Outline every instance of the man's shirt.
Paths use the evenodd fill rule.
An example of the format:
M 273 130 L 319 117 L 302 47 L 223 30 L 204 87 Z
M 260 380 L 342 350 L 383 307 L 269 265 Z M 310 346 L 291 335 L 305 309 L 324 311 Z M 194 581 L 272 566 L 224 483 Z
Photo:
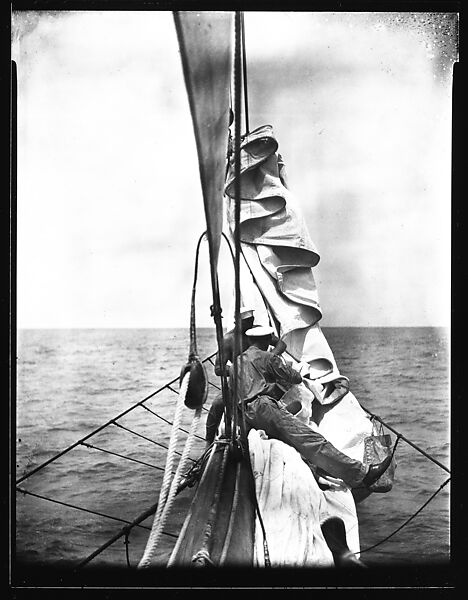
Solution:
M 233 363 L 234 355 L 234 338 L 235 334 L 234 331 L 228 331 L 223 338 L 223 350 L 224 364 L 229 362 Z M 248 337 L 242 332 L 241 339 L 241 348 L 239 354 L 248 348 L 250 343 Z M 218 352 L 215 359 L 215 373 L 218 374 L 221 367 L 220 357 Z M 272 335 L 271 344 L 276 348 L 280 341 L 276 335 Z M 284 343 L 283 346 L 277 354 L 281 353 L 286 346 Z
M 281 398 L 284 392 L 281 386 L 302 383 L 302 378 L 300 374 L 290 366 L 286 364 L 277 356 L 270 352 L 261 350 L 255 346 L 251 346 L 246 350 L 237 358 L 238 380 L 238 397 L 240 401 L 248 402 L 261 395 L 267 395 L 277 400 Z

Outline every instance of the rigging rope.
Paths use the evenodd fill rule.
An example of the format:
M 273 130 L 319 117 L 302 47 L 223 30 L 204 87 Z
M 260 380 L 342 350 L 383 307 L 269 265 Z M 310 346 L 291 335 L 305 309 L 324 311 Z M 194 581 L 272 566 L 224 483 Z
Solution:
M 25 495 L 29 495 L 41 499 L 70 508 L 98 516 L 104 517 L 113 520 L 129 524 L 131 524 L 131 522 L 124 519 L 103 513 L 82 507 L 61 501 L 38 494 L 22 488 L 17 485 L 16 490 Z M 141 525 L 137 525 L 140 527 L 148 530 L 151 528 Z M 172 535 L 172 537 L 178 537 L 171 534 L 166 535 Z
M 144 435 L 134 431 L 118 423 L 114 423 L 116 426 L 132 434 L 152 443 L 169 451 L 169 447 L 161 443 L 151 439 Z M 181 456 L 181 453 L 178 451 L 174 451 L 177 455 Z M 195 460 L 193 459 L 189 459 L 193 461 Z
M 129 531 L 126 531 L 124 541 L 126 553 L 127 568 L 131 568 L 128 545 L 129 545 Z
M 246 51 L 245 32 L 244 13 L 245 12 L 241 11 L 241 31 L 242 49 L 243 71 L 243 79 L 245 119 L 246 134 L 249 134 L 249 122 L 248 99 L 247 76 Z
M 123 459 L 141 464 L 158 470 L 165 471 L 162 467 L 145 462 L 135 458 L 117 453 L 85 442 L 83 442 L 82 445 L 87 448 L 97 450 L 110 455 L 116 456 Z
M 379 546 L 388 540 L 401 530 L 407 525 L 422 511 L 449 482 L 452 479 L 449 477 L 445 482 L 441 484 L 439 488 L 435 491 L 423 505 L 413 514 L 401 525 L 394 531 L 383 539 L 377 543 L 359 552 L 354 552 L 354 554 L 361 554 L 365 552 L 369 551 Z
M 416 450 L 448 473 L 450 474 L 451 472 L 448 468 L 432 456 L 422 449 L 417 445 L 412 442 L 402 434 L 380 418 L 380 417 L 372 413 L 371 411 L 361 404 L 361 408 L 370 415 L 370 416 L 378 421 L 388 429 L 394 433 L 412 447 Z
M 196 430 L 201 416 L 201 410 L 200 408 L 195 411 L 191 426 L 191 434 L 187 440 L 183 455 L 179 463 L 177 471 L 172 481 L 167 499 L 166 499 L 163 510 L 159 519 L 158 528 L 158 532 L 154 534 L 151 548 L 150 549 L 147 554 L 147 562 L 141 561 L 140 565 L 143 567 L 149 566 L 149 562 L 154 554 L 168 516 L 169 516 L 176 494 L 177 495 L 182 477 L 187 464 L 188 455 L 191 449 L 194 438 L 193 432 Z
M 240 264 L 241 244 L 240 235 L 241 169 L 240 152 L 242 107 L 241 106 L 241 87 L 242 83 L 241 66 L 241 58 L 243 63 L 243 73 L 246 131 L 249 132 L 248 111 L 247 77 L 245 43 L 244 16 L 242 11 L 236 11 L 234 25 L 235 48 L 233 78 L 234 96 L 234 199 L 234 255 L 228 239 L 223 232 L 234 261 L 235 295 L 235 319 L 233 353 L 232 399 L 232 415 L 233 420 L 232 433 L 232 446 L 237 445 L 238 409 L 240 403 L 241 419 L 241 439 L 245 448 L 251 475 L 253 482 L 253 474 L 246 430 L 244 403 L 239 402 L 238 383 L 242 378 L 242 361 L 236 360 L 242 351 L 242 336 L 240 318 Z M 270 562 L 265 530 L 254 487 L 253 494 L 256 512 L 262 529 L 265 558 L 265 565 L 270 567 Z
M 235 279 L 235 308 L 234 312 L 235 320 L 233 347 L 232 407 L 232 417 L 233 421 L 232 434 L 232 443 L 236 444 L 237 428 L 238 385 L 239 377 L 238 369 L 239 365 L 237 358 L 240 353 L 241 347 L 240 298 L 240 169 L 241 102 L 241 81 L 240 77 L 241 59 L 241 48 L 240 44 L 241 28 L 241 17 L 240 12 L 236 10 L 234 25 L 235 47 L 233 78 L 234 92 L 234 126 L 235 130 L 234 139 L 234 233 L 235 259 L 234 265 Z
M 247 74 L 245 43 L 245 25 L 243 12 L 236 11 L 235 26 L 235 38 L 236 42 L 234 72 L 235 110 L 235 136 L 234 140 L 235 150 L 235 227 L 234 236 L 236 251 L 234 258 L 236 281 L 235 321 L 234 356 L 238 356 L 241 345 L 239 310 L 240 306 L 239 271 L 240 243 L 239 223 L 240 209 L 240 130 L 241 114 L 240 89 L 243 82 L 246 134 L 249 133 Z M 135 408 L 141 406 L 170 425 L 170 422 L 148 408 L 143 403 L 163 389 L 169 389 L 179 394 L 167 383 L 165 386 L 139 402 L 100 427 L 24 475 L 17 480 L 17 484 L 21 482 L 79 445 L 109 453 L 119 457 L 159 469 L 159 467 L 85 443 L 85 441 L 109 425 L 113 424 L 155 444 L 180 455 L 174 448 L 168 447 L 129 429 L 115 421 Z M 189 434 L 178 468 L 170 488 L 165 494 L 165 503 L 159 514 L 164 515 L 169 505 L 169 500 L 177 486 L 173 484 L 181 473 L 183 461 L 192 460 L 188 455 L 190 445 L 195 437 L 202 438 L 194 433 L 201 413 L 201 407 L 195 413 L 190 432 L 182 428 L 177 429 Z M 219 352 L 222 359 L 223 351 L 222 345 L 221 310 L 219 299 L 219 286 L 217 278 L 212 281 L 213 293 L 212 315 L 215 321 Z M 392 452 L 394 456 L 398 442 L 402 439 L 434 463 L 450 474 L 449 469 L 426 452 L 414 444 L 380 419 L 375 417 L 385 426 L 398 435 Z M 362 551 L 369 551 L 388 540 L 419 514 L 450 480 L 450 476 L 425 503 L 422 507 L 395 531 L 378 543 Z M 238 416 L 237 409 L 237 369 L 234 364 L 234 395 L 232 399 L 232 440 L 236 442 Z M 196 280 L 196 274 L 192 294 L 190 338 L 192 349 L 196 355 L 195 306 L 194 299 Z M 18 487 L 17 491 L 98 515 L 128 523 L 127 521 L 34 494 Z M 210 385 L 222 390 L 227 414 L 229 410 L 227 380 L 222 378 L 220 388 L 213 383 L 208 381 Z M 243 409 L 241 404 L 241 438 L 247 442 L 247 454 L 250 462 Z M 125 533 L 125 540 L 127 563 L 130 567 L 128 551 L 129 529 Z M 204 234 L 200 238 L 197 248 L 196 269 L 198 269 L 198 250 Z M 263 528 L 265 549 L 267 553 L 265 532 Z M 227 419 L 227 432 L 231 421 Z M 146 527 L 136 524 L 130 524 L 131 527 L 135 526 Z M 242 58 L 242 76 L 240 74 Z M 179 378 L 175 378 L 171 383 L 175 382 Z M 171 470 L 169 476 L 175 473 Z M 258 515 L 261 520 L 257 504 Z M 239 48 L 242 43 L 242 52 Z M 176 429 L 174 420 L 173 429 Z
M 170 386 L 178 381 L 179 381 L 179 375 L 172 380 L 156 390 L 143 399 L 132 405 L 105 423 L 95 429 L 85 436 L 37 466 L 16 480 L 16 484 L 20 483 L 77 447 L 90 438 L 104 430 L 104 429 L 110 425 L 117 425 L 116 421 L 142 405 L 149 400 L 166 389 L 169 389 L 178 395 L 178 391 Z M 201 361 L 205 362 L 217 354 L 214 352 Z M 148 441 L 155 443 L 152 439 Z
M 162 531 L 176 495 L 182 473 L 186 466 L 194 437 L 194 434 L 198 425 L 201 413 L 201 408 L 197 409 L 192 420 L 190 432 L 185 445 L 175 476 L 171 479 L 171 475 L 175 458 L 175 449 L 178 439 L 178 431 L 183 412 L 185 400 L 188 388 L 190 376 L 190 371 L 184 375 L 177 404 L 166 462 L 166 467 L 160 492 L 158 504 L 158 508 L 155 515 L 151 532 L 143 555 L 138 566 L 140 568 L 145 568 L 150 566 L 152 559 L 157 548 Z
M 123 536 L 134 527 L 138 525 L 156 512 L 157 508 L 157 502 L 138 516 L 130 523 L 121 529 L 118 533 L 113 536 L 86 558 L 79 563 L 75 568 L 75 570 L 82 568 L 116 541 Z M 186 475 L 184 480 L 180 484 L 177 491 L 178 494 L 184 489 L 193 485 L 200 471 L 201 467 L 205 462 L 207 453 L 210 448 L 208 448 L 196 462 Z M 178 535 L 170 534 L 172 533 L 162 532 L 163 534 L 177 539 Z M 149 530 L 152 529 L 145 526 L 141 526 Z
M 162 484 L 159 495 L 158 506 L 154 519 L 152 529 L 142 558 L 138 566 L 139 568 L 148 566 L 153 555 L 162 529 L 161 525 L 161 517 L 170 489 L 171 480 L 176 451 L 176 446 L 178 439 L 178 430 L 183 412 L 185 396 L 187 392 L 190 377 L 190 373 L 186 373 L 183 379 L 176 407 L 174 419 L 166 461 L 165 469 Z
M 161 420 L 172 426 L 174 422 L 172 422 L 153 411 L 151 409 L 144 405 L 142 405 L 142 409 L 143 408 Z M 189 431 L 182 427 L 178 428 L 184 433 L 189 434 Z M 195 435 L 196 438 L 202 441 L 205 441 L 205 439 L 199 435 Z

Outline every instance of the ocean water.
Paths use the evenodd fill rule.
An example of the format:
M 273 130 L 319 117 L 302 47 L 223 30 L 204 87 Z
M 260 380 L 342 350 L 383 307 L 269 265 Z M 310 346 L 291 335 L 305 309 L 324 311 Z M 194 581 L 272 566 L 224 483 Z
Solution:
M 120 329 L 84 330 L 19 330 L 17 348 L 16 452 L 17 479 L 68 446 L 177 377 L 188 355 L 188 329 Z M 110 516 L 130 521 L 156 501 L 164 464 L 165 450 L 150 440 L 167 446 L 171 427 L 158 416 L 172 420 L 177 395 L 168 388 L 145 403 L 154 413 L 139 407 L 118 421 L 125 429 L 111 424 L 87 442 L 94 446 L 147 463 L 143 464 L 81 445 L 19 484 L 23 490 L 64 503 L 59 504 L 34 496 L 16 493 L 16 530 L 14 534 L 16 561 L 37 566 L 77 564 L 124 526 Z M 323 328 L 342 373 L 349 377 L 351 389 L 360 402 L 450 469 L 449 337 L 447 330 L 439 328 Z M 373 494 L 358 505 L 362 550 L 373 545 L 389 535 L 422 506 L 447 478 L 448 474 L 401 440 L 396 455 L 398 464 L 393 489 L 387 494 Z M 450 490 L 449 483 L 420 514 L 390 540 L 361 556 L 370 565 L 446 564 L 450 556 L 449 504 Z M 189 488 L 180 494 L 166 527 L 157 558 L 163 564 L 173 546 L 195 489 Z M 132 567 L 138 563 L 144 548 L 152 522 L 152 516 L 130 533 L 129 556 Z M 121 566 L 128 564 L 122 538 L 97 557 L 91 564 Z M 215 351 L 214 329 L 198 330 L 198 352 L 202 358 Z M 191 455 L 196 460 L 205 444 L 197 438 Z M 63 504 L 72 504 L 105 516 L 71 508 Z M 205 418 L 201 420 L 198 434 L 203 437 Z M 186 410 L 183 423 L 188 426 L 191 414 Z M 217 390 L 210 386 L 209 404 Z M 210 381 L 218 382 L 209 368 Z M 186 435 L 181 434 L 181 448 Z

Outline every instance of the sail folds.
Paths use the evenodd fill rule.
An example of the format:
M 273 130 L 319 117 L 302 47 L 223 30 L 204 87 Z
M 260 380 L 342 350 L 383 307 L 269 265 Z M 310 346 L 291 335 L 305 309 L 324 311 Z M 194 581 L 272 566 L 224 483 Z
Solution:
M 212 275 L 216 273 L 223 219 L 223 202 L 228 135 L 230 102 L 230 87 L 232 66 L 233 12 L 210 12 L 175 11 L 174 17 L 181 55 L 185 82 L 189 100 L 197 147 L 211 261 Z
M 339 372 L 333 354 L 319 326 L 322 312 L 312 269 L 321 260 L 317 250 L 311 239 L 299 206 L 287 186 L 284 162 L 278 151 L 278 143 L 270 125 L 263 125 L 245 136 L 241 144 L 241 167 L 240 174 L 241 186 L 240 233 L 242 254 L 241 269 L 241 292 L 244 304 L 252 305 L 260 322 L 262 317 L 261 303 L 266 306 L 269 317 L 286 343 L 288 353 L 297 360 L 308 365 L 308 374 L 310 378 L 339 377 Z M 231 160 L 225 188 L 227 197 L 233 199 L 235 178 L 233 160 Z M 232 231 L 234 220 L 234 202 L 230 201 L 227 208 L 228 220 Z M 255 292 L 255 286 L 260 291 L 261 300 Z

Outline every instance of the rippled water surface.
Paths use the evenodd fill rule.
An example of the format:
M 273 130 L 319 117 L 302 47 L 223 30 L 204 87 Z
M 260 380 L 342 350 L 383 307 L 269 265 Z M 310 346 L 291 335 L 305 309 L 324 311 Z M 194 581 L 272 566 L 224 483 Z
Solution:
M 18 331 L 17 370 L 17 478 L 177 377 L 188 355 L 188 331 L 184 329 L 106 330 L 24 330 Z M 112 424 L 88 441 L 95 449 L 81 445 L 19 484 L 26 491 L 107 515 L 100 516 L 17 492 L 16 557 L 38 565 L 82 560 L 125 524 L 109 517 L 131 520 L 156 501 L 162 472 L 154 467 L 164 467 L 165 449 L 148 440 L 167 446 L 171 426 L 140 406 L 118 421 L 125 429 Z M 358 400 L 443 464 L 449 466 L 449 364 L 447 331 L 439 328 L 331 328 L 323 329 L 342 373 L 349 377 L 351 388 Z M 386 494 L 374 494 L 358 505 L 362 549 L 369 547 L 393 532 L 429 498 L 448 477 L 446 472 L 400 440 L 397 451 L 398 466 L 393 490 Z M 449 483 L 409 525 L 383 545 L 361 556 L 371 564 L 443 562 L 449 559 Z M 168 388 L 145 404 L 155 413 L 172 421 L 176 394 Z M 164 531 L 174 535 L 179 531 L 194 491 L 190 489 L 182 493 Z M 126 565 L 125 546 L 120 540 L 96 558 L 96 564 Z M 130 560 L 133 565 L 140 559 L 149 531 L 141 526 L 133 529 L 130 540 Z M 206 329 L 198 332 L 199 353 L 203 357 L 215 351 L 214 330 Z M 165 535 L 160 550 L 161 561 L 174 544 L 174 537 Z M 191 454 L 198 458 L 204 443 L 198 439 Z M 200 437 L 204 432 L 204 418 L 199 426 Z M 152 517 L 141 524 L 151 528 Z M 123 455 L 149 464 L 125 460 Z M 209 403 L 217 390 L 211 386 Z M 105 453 L 95 448 L 105 449 L 116 454 Z M 210 369 L 211 381 L 218 383 Z M 188 425 L 190 414 L 183 417 Z

